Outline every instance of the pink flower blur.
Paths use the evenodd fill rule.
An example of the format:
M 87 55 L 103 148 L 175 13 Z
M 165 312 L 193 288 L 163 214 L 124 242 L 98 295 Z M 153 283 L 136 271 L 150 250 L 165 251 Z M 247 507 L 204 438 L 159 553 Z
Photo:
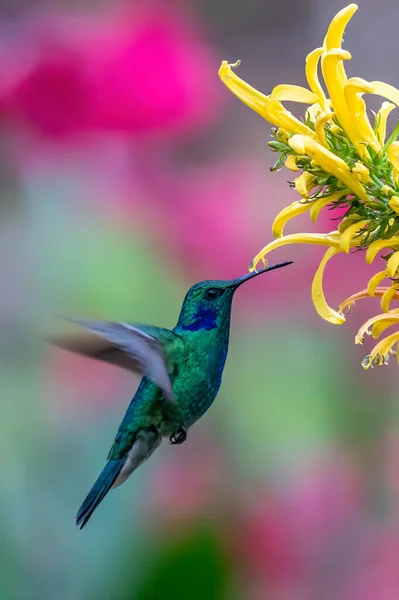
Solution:
M 370 528 L 362 542 L 359 554 L 356 561 L 356 569 L 348 578 L 347 582 L 342 588 L 339 596 L 341 600 L 397 600 L 399 588 L 399 530 L 395 527 L 387 527 L 383 526 L 379 528 Z
M 257 496 L 248 517 L 244 517 L 242 534 L 243 544 L 242 551 L 246 555 L 249 572 L 256 579 L 266 581 L 270 589 L 280 590 L 300 586 L 296 589 L 310 589 L 316 566 L 323 556 L 328 559 L 326 553 L 340 531 L 344 531 L 351 519 L 355 519 L 362 499 L 362 486 L 355 471 L 348 462 L 341 457 L 332 457 L 326 461 L 322 461 L 307 473 L 302 473 L 298 481 L 292 481 L 281 490 L 271 489 Z
M 97 411 L 113 404 L 115 399 L 119 395 L 118 386 L 124 383 L 119 369 L 94 360 L 53 348 L 49 353 L 45 366 L 46 372 L 58 390 L 62 390 L 62 394 L 58 391 L 51 395 L 50 408 L 58 411 L 73 414 L 77 411 L 81 414 L 85 412 Z M 134 391 L 135 380 L 132 376 L 132 390 Z M 61 400 L 57 405 L 57 400 L 61 395 Z
M 67 18 L 61 14 L 32 21 L 27 34 L 24 27 L 18 43 L 28 45 L 32 56 L 26 63 L 25 73 L 8 96 L 7 104 L 10 114 L 22 124 L 28 125 L 37 133 L 50 137 L 69 136 L 91 132 L 104 132 L 138 134 L 157 132 L 193 131 L 202 126 L 215 113 L 219 89 L 213 75 L 214 68 L 212 54 L 195 23 L 186 13 L 169 3 L 157 3 L 140 6 L 134 10 L 102 15 L 97 22 L 78 14 Z

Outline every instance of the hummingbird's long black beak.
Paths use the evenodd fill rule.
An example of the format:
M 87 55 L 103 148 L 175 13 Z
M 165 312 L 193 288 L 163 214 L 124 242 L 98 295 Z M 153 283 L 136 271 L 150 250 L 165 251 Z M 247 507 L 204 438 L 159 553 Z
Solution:
M 259 271 L 250 272 L 236 279 L 232 280 L 231 284 L 233 288 L 238 288 L 241 284 L 261 274 L 277 269 L 287 266 L 293 263 L 293 261 L 289 261 L 280 263 L 268 266 L 265 268 Z

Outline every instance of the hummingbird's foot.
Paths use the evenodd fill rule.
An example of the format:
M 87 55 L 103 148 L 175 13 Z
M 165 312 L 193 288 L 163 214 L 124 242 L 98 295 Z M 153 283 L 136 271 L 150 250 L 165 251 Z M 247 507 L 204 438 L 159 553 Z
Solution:
M 171 435 L 169 439 L 170 444 L 174 445 L 175 444 L 182 444 L 187 438 L 187 432 L 185 428 L 181 427 L 175 431 L 174 434 Z

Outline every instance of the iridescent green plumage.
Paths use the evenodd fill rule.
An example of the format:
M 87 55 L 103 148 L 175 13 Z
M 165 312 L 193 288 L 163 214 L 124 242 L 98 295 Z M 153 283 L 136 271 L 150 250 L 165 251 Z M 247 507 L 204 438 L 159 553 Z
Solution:
M 234 293 L 240 284 L 260 273 L 250 273 L 231 281 L 203 281 L 190 288 L 184 300 L 178 322 L 174 329 L 170 330 L 144 325 L 121 323 L 117 324 L 77 321 L 96 334 L 94 342 L 83 337 L 55 341 L 64 348 L 143 373 L 144 377 L 126 412 L 108 456 L 108 462 L 81 507 L 77 515 L 77 524 L 83 527 L 111 487 L 118 487 L 158 447 L 164 437 L 169 437 L 171 443 L 181 443 L 186 439 L 187 431 L 211 406 L 220 388 L 229 342 L 231 306 Z M 291 263 L 283 263 L 266 268 L 262 273 Z

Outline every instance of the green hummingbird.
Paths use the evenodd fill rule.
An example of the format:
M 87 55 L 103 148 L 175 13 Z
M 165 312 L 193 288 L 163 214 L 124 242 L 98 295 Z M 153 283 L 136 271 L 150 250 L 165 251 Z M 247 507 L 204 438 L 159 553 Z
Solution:
M 109 452 L 106 465 L 81 506 L 76 517 L 76 523 L 82 529 L 111 488 L 119 487 L 155 450 L 166 436 L 172 444 L 181 444 L 186 440 L 188 429 L 209 409 L 216 397 L 220 387 L 228 349 L 232 300 L 235 292 L 240 285 L 260 274 L 292 264 L 291 262 L 282 262 L 231 280 L 212 280 L 202 281 L 192 286 L 185 296 L 178 321 L 173 330 L 147 325 L 73 320 L 87 329 L 83 333 L 66 337 L 52 338 L 52 342 L 65 349 L 116 365 L 143 375 L 141 382 L 128 408 Z

